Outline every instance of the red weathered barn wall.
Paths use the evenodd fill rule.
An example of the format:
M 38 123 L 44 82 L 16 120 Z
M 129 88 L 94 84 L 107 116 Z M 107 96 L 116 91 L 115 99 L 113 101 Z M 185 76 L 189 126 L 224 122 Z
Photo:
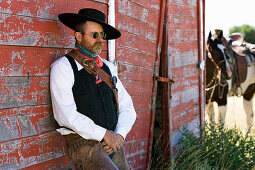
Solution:
M 173 149 L 176 145 L 181 134 L 181 130 L 183 125 L 187 125 L 191 130 L 195 130 L 200 124 L 200 110 L 199 105 L 204 105 L 201 103 L 199 103 L 199 98 L 202 97 L 199 93 L 199 75 L 200 73 L 197 67 L 199 61 L 198 50 L 199 50 L 198 45 L 199 42 L 198 37 L 198 21 L 199 23 L 198 14 L 198 4 L 197 0 L 170 0 L 169 5 L 170 5 L 169 10 L 169 55 L 170 53 L 169 62 L 169 75 L 173 76 L 174 83 L 172 86 L 172 94 L 170 114 L 170 121 L 171 127 L 170 142 Z
M 0 169 L 16 169 L 29 167 L 33 170 L 33 165 L 38 169 L 44 168 L 47 169 L 55 169 L 67 167 L 71 164 L 67 156 L 64 138 L 55 131 L 55 124 L 52 112 L 49 90 L 49 79 L 50 65 L 56 58 L 65 54 L 73 45 L 74 41 L 73 36 L 73 32 L 58 21 L 57 14 L 64 12 L 76 12 L 82 7 L 95 7 L 107 13 L 107 4 L 82 0 L 77 1 L 51 0 L 2 0 L 0 3 L 0 57 L 1 61 L 0 66 L 0 80 L 1 84 L 0 99 Z M 106 51 L 103 51 L 103 57 L 106 57 Z
M 80 8 L 91 7 L 102 10 L 107 14 L 108 0 L 11 0 L 1 0 L 0 5 L 0 79 L 1 85 L 0 96 L 0 169 L 16 168 L 35 169 L 54 169 L 70 167 L 72 163 L 67 156 L 64 138 L 55 131 L 55 124 L 52 112 L 49 91 L 49 80 L 50 64 L 57 58 L 63 55 L 74 46 L 73 32 L 58 21 L 57 14 L 65 12 L 72 12 L 77 13 Z M 129 165 L 133 169 L 146 169 L 151 113 L 151 102 L 153 67 L 156 55 L 156 49 L 158 41 L 158 31 L 161 0 L 116 0 L 116 27 L 120 29 L 122 37 L 116 41 L 116 59 L 119 70 L 119 76 L 127 90 L 132 96 L 137 114 L 137 119 L 132 130 L 126 139 L 125 147 Z M 169 50 L 170 55 L 169 60 L 170 75 L 176 80 L 172 88 L 171 121 L 173 129 L 171 142 L 173 146 L 178 139 L 180 127 L 188 123 L 195 124 L 199 119 L 198 71 L 196 65 L 198 60 L 197 15 L 197 0 L 169 0 Z M 107 42 L 101 56 L 107 59 Z
M 151 102 L 153 68 L 156 55 L 156 49 L 158 38 L 158 32 L 160 8 L 160 0 L 118 0 L 118 28 L 121 30 L 122 36 L 117 42 L 117 59 L 119 68 L 120 76 L 124 85 L 132 96 L 135 108 L 137 112 L 137 119 L 132 131 L 127 137 L 127 141 L 125 147 L 127 151 L 130 147 L 132 153 L 127 155 L 129 165 L 135 169 L 146 169 L 147 163 L 148 142 L 149 136 L 150 124 Z

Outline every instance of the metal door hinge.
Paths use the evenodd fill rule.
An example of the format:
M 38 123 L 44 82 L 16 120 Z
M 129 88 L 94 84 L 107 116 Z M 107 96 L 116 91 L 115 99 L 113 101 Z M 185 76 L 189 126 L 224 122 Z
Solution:
M 153 80 L 155 81 L 166 82 L 167 83 L 171 83 L 171 84 L 175 82 L 172 80 L 172 79 L 158 76 L 153 76 Z

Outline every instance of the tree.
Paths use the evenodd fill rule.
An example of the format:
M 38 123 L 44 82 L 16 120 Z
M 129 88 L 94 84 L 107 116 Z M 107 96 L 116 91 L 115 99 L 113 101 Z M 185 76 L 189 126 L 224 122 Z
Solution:
M 246 42 L 247 42 L 255 44 L 255 27 L 245 24 L 246 25 L 239 26 L 235 26 L 231 28 L 230 27 L 229 34 L 231 34 L 237 32 L 242 33 Z

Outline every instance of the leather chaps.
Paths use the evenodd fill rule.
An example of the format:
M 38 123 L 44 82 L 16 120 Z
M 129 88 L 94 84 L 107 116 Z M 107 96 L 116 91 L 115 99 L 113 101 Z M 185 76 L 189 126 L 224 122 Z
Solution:
M 87 140 L 81 137 L 77 134 L 71 134 L 64 136 L 66 137 L 67 149 L 69 158 L 72 160 L 77 170 L 128 170 L 128 165 L 125 156 L 124 149 L 123 147 L 116 153 L 112 159 L 111 160 L 109 156 L 102 147 L 100 142 L 93 140 Z

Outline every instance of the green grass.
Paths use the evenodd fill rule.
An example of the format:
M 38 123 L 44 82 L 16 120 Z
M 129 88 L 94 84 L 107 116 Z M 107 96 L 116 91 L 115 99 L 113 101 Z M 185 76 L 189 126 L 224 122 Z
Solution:
M 242 134 L 240 130 L 236 129 L 228 129 L 224 127 L 224 124 L 208 124 L 206 123 L 204 127 L 200 129 L 201 138 L 195 137 L 197 136 L 186 127 L 183 128 L 183 132 L 178 144 L 178 149 L 177 155 L 174 161 L 163 161 L 163 155 L 157 155 L 157 161 L 153 156 L 151 162 L 150 169 L 173 169 L 188 170 L 192 169 L 197 170 L 244 170 L 248 170 L 255 169 L 255 140 L 252 133 Z

